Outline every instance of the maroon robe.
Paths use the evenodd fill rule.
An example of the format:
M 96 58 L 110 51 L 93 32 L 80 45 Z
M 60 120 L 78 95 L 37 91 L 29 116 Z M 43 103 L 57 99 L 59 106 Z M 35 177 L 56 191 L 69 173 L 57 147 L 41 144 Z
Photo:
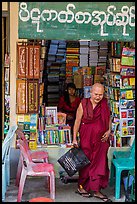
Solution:
M 107 154 L 109 146 L 109 139 L 105 142 L 101 142 L 101 138 L 105 132 L 109 129 L 110 111 L 109 107 L 107 103 L 107 99 L 103 98 L 97 105 L 94 109 L 90 100 L 90 98 L 86 99 L 82 99 L 83 112 L 83 116 L 80 128 L 80 146 L 87 156 L 91 162 L 91 164 L 87 165 L 87 166 L 80 170 L 79 175 L 78 185 L 82 185 L 84 189 L 88 192 L 91 190 L 96 191 L 100 191 L 101 188 L 103 188 L 107 187 L 109 178 L 109 174 L 108 161 Z
M 72 128 L 73 126 L 75 121 L 76 113 L 78 107 L 81 101 L 82 100 L 78 97 L 76 97 L 74 101 L 70 104 L 70 107 L 65 101 L 64 96 L 60 97 L 60 98 L 58 106 L 58 111 L 60 111 L 67 114 L 66 123 L 70 125 Z M 72 116 L 72 119 L 68 119 L 68 116 Z

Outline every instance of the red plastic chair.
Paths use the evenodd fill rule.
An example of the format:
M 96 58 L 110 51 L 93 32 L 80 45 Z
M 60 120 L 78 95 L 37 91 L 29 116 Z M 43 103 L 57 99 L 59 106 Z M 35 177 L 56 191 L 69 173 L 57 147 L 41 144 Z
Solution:
M 16 131 L 16 135 L 17 134 L 19 139 L 23 140 L 26 145 L 26 147 L 30 153 L 32 158 L 33 162 L 44 162 L 48 163 L 48 152 L 44 151 L 34 151 L 36 152 L 31 151 L 29 147 L 28 142 L 24 134 L 21 130 L 17 129 Z M 21 177 L 22 163 L 23 163 L 22 158 L 20 153 L 20 156 L 18 164 L 17 172 L 16 176 L 16 180 L 15 185 L 17 186 L 19 185 L 20 175 Z
M 30 152 L 26 147 L 26 145 L 24 141 L 23 140 L 19 140 L 19 145 L 23 162 L 21 174 L 21 178 L 20 179 L 18 193 L 17 202 L 21 202 L 23 190 L 24 188 L 25 181 L 28 175 L 29 176 L 48 176 L 49 180 L 49 186 L 50 198 L 54 200 L 55 198 L 55 175 L 54 168 L 53 164 L 47 163 L 34 163 L 32 160 L 32 158 Z
M 37 203 L 42 202 L 54 202 L 54 200 L 50 198 L 43 197 L 39 197 L 37 198 L 33 198 L 28 201 L 31 202 L 39 202 Z

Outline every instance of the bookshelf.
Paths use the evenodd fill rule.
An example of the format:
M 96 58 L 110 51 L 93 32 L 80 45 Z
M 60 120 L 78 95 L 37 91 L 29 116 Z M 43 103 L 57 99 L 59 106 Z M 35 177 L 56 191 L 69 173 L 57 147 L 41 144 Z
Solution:
M 132 143 L 134 138 L 135 138 L 135 49 L 132 49 L 128 47 L 123 47 L 122 54 L 121 62 L 120 77 L 121 75 L 120 82 L 120 101 L 119 99 L 120 107 L 120 128 L 121 142 L 121 146 L 131 146 Z
M 71 128 L 70 126 L 66 124 L 66 114 L 58 112 L 57 111 L 57 107 L 55 106 L 47 106 L 47 107 L 43 105 L 43 106 L 40 107 L 40 110 L 38 120 L 38 141 L 37 139 L 38 145 L 54 145 L 67 144 L 71 144 L 71 134 L 70 130 Z
M 110 68 L 107 75 L 106 76 L 106 82 L 108 79 L 108 83 L 106 83 L 106 85 L 105 89 L 109 98 L 109 100 L 112 116 L 112 125 L 111 146 L 114 147 L 127 147 L 132 145 L 133 140 L 135 136 L 135 59 L 134 61 L 135 55 L 135 50 L 128 47 L 121 46 L 116 44 L 113 42 L 113 46 L 111 44 L 111 49 L 113 48 L 113 50 L 115 46 L 115 51 L 111 50 L 111 57 L 109 59 L 109 68 Z M 116 49 L 120 49 L 118 52 Z

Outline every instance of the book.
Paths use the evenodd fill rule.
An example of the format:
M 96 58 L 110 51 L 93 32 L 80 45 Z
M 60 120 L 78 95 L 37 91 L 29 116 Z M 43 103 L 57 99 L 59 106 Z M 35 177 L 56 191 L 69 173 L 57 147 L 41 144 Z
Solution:
M 135 126 L 135 119 L 128 119 L 128 126 Z
M 29 132 L 30 128 L 30 122 L 24 122 L 24 130 L 28 130 Z
M 37 132 L 37 128 L 36 124 L 30 123 L 30 132 Z
M 135 56 L 135 49 L 127 48 L 129 47 L 124 47 L 122 51 L 122 55 L 125 56 Z
M 129 85 L 129 78 L 122 78 L 122 86 L 124 87 L 128 87 Z
M 61 112 L 57 112 L 57 120 L 59 125 L 65 125 L 66 123 L 66 114 Z
M 35 124 L 37 124 L 37 114 L 30 114 L 30 123 Z
M 101 75 L 99 75 L 95 74 L 94 77 L 94 83 L 100 83 L 101 81 Z
M 91 68 L 87 66 L 83 66 L 81 69 L 82 73 L 82 75 L 91 75 Z
M 84 98 L 90 98 L 90 92 L 91 86 L 87 86 L 83 87 L 84 89 Z
M 83 76 L 79 74 L 80 75 L 74 75 L 74 83 L 76 86 L 76 88 L 83 88 Z
M 97 66 L 95 69 L 95 74 L 100 75 L 101 75 L 105 74 L 106 68 L 105 66 Z
M 77 73 L 79 69 L 79 67 L 73 66 L 72 69 L 73 74 Z
M 24 122 L 24 116 L 26 115 L 22 114 L 21 115 L 17 115 L 17 122 Z
M 135 66 L 135 59 L 132 57 L 122 56 L 121 61 L 121 65 L 134 66 Z
M 127 118 L 127 111 L 121 111 L 121 118 Z
M 135 67 L 131 67 L 127 66 L 129 67 L 123 66 L 121 66 L 120 71 L 120 75 L 123 76 L 135 76 Z
M 123 99 L 127 99 L 126 95 L 126 91 L 125 90 L 121 90 L 120 94 L 120 98 Z
M 129 120 L 125 119 L 123 120 L 122 121 L 122 127 L 124 127 L 128 126 L 128 121 Z
M 135 133 L 135 127 L 128 127 L 128 135 L 134 135 Z
M 88 47 L 80 47 L 80 54 L 88 54 L 89 50 Z
M 23 132 L 24 128 L 24 122 L 19 122 L 17 123 L 19 130 L 20 128 Z
M 87 40 L 79 40 L 80 46 L 88 46 L 89 45 L 89 41 Z
M 128 100 L 124 99 L 120 99 L 120 103 L 121 109 L 126 109 L 127 107 Z
M 89 86 L 93 85 L 93 75 L 84 75 L 83 78 L 83 86 Z
M 30 114 L 25 114 L 24 117 L 24 122 L 30 122 Z
M 135 116 L 135 110 L 127 110 L 127 114 L 128 118 L 134 118 Z
M 129 85 L 134 86 L 135 86 L 135 78 L 133 77 L 131 78 L 129 78 Z
M 123 136 L 127 136 L 128 134 L 128 128 L 126 127 L 122 127 L 122 134 Z
M 23 132 L 25 137 L 29 142 L 30 136 L 30 132 L 24 131 Z
M 127 109 L 135 109 L 135 100 L 127 100 Z
M 133 99 L 133 90 L 126 90 L 126 99 Z

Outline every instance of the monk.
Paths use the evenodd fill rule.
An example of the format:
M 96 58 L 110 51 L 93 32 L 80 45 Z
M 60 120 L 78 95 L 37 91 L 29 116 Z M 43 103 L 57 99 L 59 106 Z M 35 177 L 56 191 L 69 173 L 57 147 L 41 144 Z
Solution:
M 99 83 L 95 83 L 92 87 L 90 91 L 91 97 L 82 99 L 77 110 L 76 117 L 73 130 L 73 142 L 72 140 L 73 145 L 78 145 L 77 138 L 77 134 L 79 130 L 80 136 L 80 146 L 88 158 L 91 162 L 90 164 L 80 170 L 79 173 L 78 188 L 76 192 L 83 196 L 89 197 L 93 196 L 103 200 L 105 202 L 112 202 L 106 195 L 101 194 L 101 189 L 106 188 L 108 184 L 109 176 L 108 160 L 107 156 L 109 145 L 110 145 L 109 140 L 109 136 L 111 131 L 111 127 L 110 110 L 108 105 L 107 100 L 104 96 L 104 86 Z

